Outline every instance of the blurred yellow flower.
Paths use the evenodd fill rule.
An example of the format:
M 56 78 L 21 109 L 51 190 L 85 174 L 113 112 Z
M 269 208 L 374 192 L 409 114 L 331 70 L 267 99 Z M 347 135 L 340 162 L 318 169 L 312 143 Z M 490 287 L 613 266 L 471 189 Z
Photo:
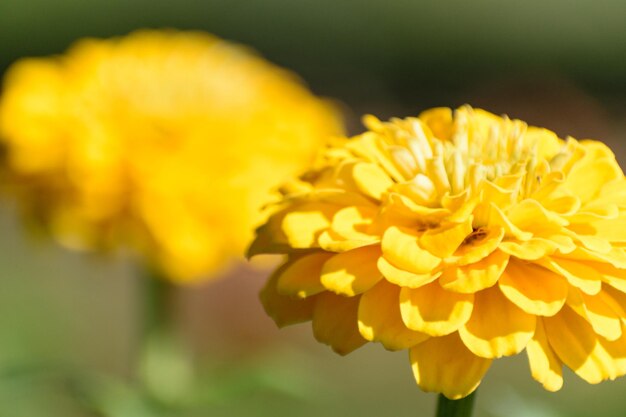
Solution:
M 439 392 L 454 400 L 474 392 L 494 359 L 526 351 L 532 376 L 550 391 L 561 389 L 563 364 L 591 384 L 626 374 L 626 180 L 612 153 L 605 145 L 595 141 L 560 140 L 553 132 L 467 106 L 457 109 L 437 108 L 426 111 L 417 118 L 395 119 L 384 123 L 371 116 L 366 117 L 367 132 L 330 148 L 321 164 L 302 177 L 284 197 L 279 209 L 260 229 L 248 253 L 287 253 L 287 261 L 274 273 L 260 295 L 267 312 L 281 326 L 311 319 L 315 338 L 345 355 L 368 341 L 379 342 L 389 350 L 408 349 L 415 378 L 422 390 Z
M 130 245 L 145 255 L 174 280 L 187 281 L 216 272 L 235 256 L 242 254 L 256 227 L 263 221 L 258 208 L 270 200 L 273 187 L 305 168 L 327 135 L 342 133 L 341 121 L 332 105 L 316 98 L 290 73 L 267 62 L 245 48 L 199 32 L 139 31 L 126 37 L 107 40 L 82 39 L 64 55 L 50 58 L 21 60 L 9 70 L 0 107 L 0 132 L 7 150 L 7 161 L 13 185 L 30 217 L 43 223 L 62 243 L 75 248 L 113 248 Z

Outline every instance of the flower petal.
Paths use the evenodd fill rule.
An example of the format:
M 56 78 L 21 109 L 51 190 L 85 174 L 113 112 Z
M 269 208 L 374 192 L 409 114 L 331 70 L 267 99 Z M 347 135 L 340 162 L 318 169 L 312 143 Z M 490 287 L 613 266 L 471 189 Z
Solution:
M 451 399 L 460 399 L 472 393 L 478 386 L 493 360 L 479 357 L 468 350 L 460 339 L 456 332 L 447 336 L 432 338 L 410 349 L 410 359 L 415 379 L 423 391 L 441 393 Z
M 610 378 L 615 374 L 614 365 L 612 358 L 598 341 L 598 339 L 591 326 L 586 320 L 574 312 L 567 304 L 557 315 L 543 319 L 549 343 L 561 361 L 588 383 L 594 384 Z
M 287 262 L 282 269 L 282 272 L 278 278 L 277 283 L 277 292 L 282 295 L 295 296 L 303 298 L 319 293 L 325 290 L 320 280 L 320 276 L 324 263 L 332 257 L 332 254 L 325 252 L 319 252 L 308 255 L 301 256 Z
M 406 271 L 416 274 L 425 274 L 429 273 L 440 264 L 441 259 L 419 246 L 418 241 L 418 237 L 415 232 L 405 228 L 400 228 L 393 226 L 386 230 L 383 236 L 382 243 L 382 251 L 385 259 L 395 266 Z
M 274 321 L 278 327 L 283 327 L 289 325 L 307 321 L 312 319 L 316 296 L 312 296 L 305 299 L 296 298 L 279 294 L 276 287 L 279 276 L 284 272 L 284 264 L 271 276 L 266 284 L 260 292 L 260 300 L 266 312 Z
M 429 338 L 429 335 L 408 329 L 403 322 L 400 313 L 400 288 L 385 281 L 381 281 L 361 296 L 358 313 L 358 324 L 361 335 L 367 340 L 381 342 L 386 349 L 393 350 L 400 350 L 409 348 L 418 344 Z
M 551 348 L 547 338 L 542 320 L 540 318 L 537 322 L 534 337 L 527 343 L 526 351 L 529 362 L 532 377 L 537 381 L 543 385 L 546 390 L 554 392 L 560 390 L 563 384 L 562 367 L 562 363 Z
M 366 195 L 380 201 L 382 196 L 394 183 L 387 173 L 377 165 L 372 163 L 359 163 L 353 166 L 353 177 L 356 184 L 360 191 Z
M 320 233 L 330 225 L 330 221 L 336 211 L 336 207 L 330 205 L 318 203 L 309 203 L 301 205 L 286 213 L 282 221 L 282 230 L 286 236 L 290 246 L 294 248 L 309 248 L 317 246 L 317 239 Z
M 567 297 L 569 285 L 564 277 L 538 265 L 513 259 L 509 263 L 499 282 L 500 289 L 507 298 L 527 313 L 542 316 L 551 316 L 556 314 L 564 304 Z
M 471 315 L 474 298 L 473 294 L 460 294 L 444 290 L 436 281 L 416 289 L 402 288 L 400 292 L 400 309 L 403 321 L 408 328 L 434 336 L 441 336 L 449 334 L 455 331 L 467 321 Z
M 462 293 L 474 293 L 495 285 L 507 265 L 509 259 L 509 255 L 500 251 L 495 251 L 485 258 L 476 263 L 460 266 L 451 266 L 443 270 L 442 275 L 439 280 L 440 285 L 447 290 Z
M 373 287 L 378 281 L 382 279 L 382 275 L 377 266 L 377 261 L 381 254 L 380 246 L 376 245 L 372 245 L 355 249 L 332 256 L 323 266 L 320 279 L 323 286 L 327 289 L 341 295 L 353 296 L 361 293 Z
M 537 263 L 555 272 L 564 276 L 571 285 L 590 295 L 596 294 L 601 290 L 602 276 L 598 271 L 591 267 L 587 263 L 558 257 L 552 257 Z
M 318 295 L 316 303 L 313 311 L 312 324 L 313 332 L 316 339 L 320 342 L 329 345 L 337 353 L 341 355 L 345 355 L 362 346 L 366 341 L 360 334 L 358 328 L 358 321 L 357 314 L 360 297 L 348 297 L 340 296 L 329 292 L 325 292 Z
M 404 287 L 413 288 L 418 288 L 435 280 L 441 275 L 441 271 L 422 274 L 416 274 L 397 268 L 387 261 L 384 257 L 379 257 L 377 266 L 379 270 L 388 282 Z
M 419 241 L 419 245 L 433 254 L 439 257 L 444 258 L 452 255 L 465 239 L 472 231 L 472 216 L 470 216 L 462 223 L 443 226 L 434 229 L 430 229 L 420 236 Z
M 372 241 L 379 241 L 378 237 L 368 233 L 368 229 L 377 213 L 377 209 L 370 207 L 359 207 L 351 206 L 343 208 L 336 212 L 332 219 L 331 230 L 341 237 L 349 240 Z
M 502 293 L 498 287 L 495 286 L 475 294 L 473 314 L 466 324 L 459 329 L 459 333 L 466 346 L 476 355 L 487 358 L 495 358 L 513 355 L 522 351 L 535 332 L 536 317 L 526 313 L 508 300 Z
M 475 234 L 470 235 L 454 254 L 454 262 L 459 265 L 465 265 L 477 262 L 491 254 L 500 244 L 504 235 L 504 229 L 499 227 L 480 228 Z

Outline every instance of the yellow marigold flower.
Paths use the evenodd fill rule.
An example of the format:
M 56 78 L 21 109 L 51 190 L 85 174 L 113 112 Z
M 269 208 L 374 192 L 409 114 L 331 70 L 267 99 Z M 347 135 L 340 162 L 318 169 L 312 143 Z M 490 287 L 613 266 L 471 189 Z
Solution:
M 264 220 L 257 210 L 271 198 L 271 189 L 309 164 L 324 137 L 342 132 L 341 122 L 333 106 L 313 96 L 292 74 L 269 63 L 242 47 L 199 32 L 141 31 L 122 38 L 81 40 L 62 56 L 38 59 L 25 59 L 15 64 L 6 76 L 4 93 L 0 106 L 0 134 L 8 151 L 8 166 L 29 216 L 42 221 L 66 246 L 84 248 L 114 248 L 124 244 L 138 248 L 175 280 L 189 280 L 215 271 L 234 256 L 242 254 L 253 235 L 254 228 Z
M 422 390 L 439 392 L 454 400 L 474 392 L 494 359 L 526 351 L 532 376 L 550 391 L 561 389 L 563 364 L 591 384 L 623 375 L 626 371 L 626 179 L 613 154 L 604 144 L 590 140 L 560 139 L 553 132 L 466 106 L 453 111 L 446 108 L 430 109 L 418 117 L 382 122 L 369 115 L 364 120 L 369 131 L 330 148 L 318 168 L 307 173 L 284 197 L 279 210 L 261 227 L 249 253 L 286 253 L 287 261 L 274 273 L 260 295 L 266 310 L 279 326 L 311 320 L 315 337 L 345 355 L 368 341 L 379 342 L 389 350 L 408 349 L 415 378 Z

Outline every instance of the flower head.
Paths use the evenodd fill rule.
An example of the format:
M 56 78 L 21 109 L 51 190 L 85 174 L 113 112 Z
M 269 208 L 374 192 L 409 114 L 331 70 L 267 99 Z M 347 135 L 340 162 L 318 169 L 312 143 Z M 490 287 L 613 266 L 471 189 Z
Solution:
M 65 245 L 82 248 L 113 248 L 124 245 L 136 248 L 174 279 L 189 280 L 213 272 L 244 251 L 256 226 L 263 221 L 258 208 L 273 198 L 271 190 L 309 164 L 325 136 L 342 132 L 340 119 L 332 106 L 314 96 L 289 72 L 275 67 L 244 48 L 200 32 L 141 31 L 122 38 L 105 40 L 83 39 L 60 57 L 21 60 L 12 67 L 5 79 L 5 90 L 0 106 L 0 135 L 8 152 L 8 170 L 30 220 L 39 220 Z
M 281 326 L 311 319 L 315 338 L 344 355 L 368 342 L 379 342 L 390 351 L 408 349 L 415 378 L 422 390 L 439 392 L 454 400 L 474 392 L 494 359 L 526 351 L 532 376 L 550 391 L 561 389 L 563 364 L 591 384 L 626 374 L 626 228 L 626 180 L 611 151 L 599 141 L 560 140 L 553 132 L 466 106 L 453 111 L 446 108 L 431 109 L 417 117 L 382 122 L 371 116 L 364 118 L 369 131 L 328 148 L 320 164 L 287 189 L 279 209 L 259 231 L 249 253 L 286 253 L 287 260 L 272 276 L 260 295 L 267 312 Z

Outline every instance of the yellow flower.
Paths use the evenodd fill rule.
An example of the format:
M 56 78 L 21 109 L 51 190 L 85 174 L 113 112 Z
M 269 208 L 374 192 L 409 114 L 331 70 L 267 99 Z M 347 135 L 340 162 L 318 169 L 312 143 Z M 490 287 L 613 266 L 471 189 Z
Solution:
M 273 198 L 271 190 L 309 164 L 326 135 L 342 133 L 341 121 L 332 105 L 314 97 L 292 74 L 272 65 L 245 48 L 199 32 L 140 31 L 123 38 L 104 40 L 89 39 L 80 41 L 60 57 L 21 60 L 11 68 L 5 80 L 5 91 L 0 106 L 0 134 L 8 151 L 7 163 L 14 187 L 31 218 L 43 222 L 62 243 L 75 248 L 114 248 L 127 245 L 139 250 L 175 280 L 186 281 L 215 272 L 235 256 L 240 256 L 253 236 L 254 228 L 263 221 L 258 208 Z
M 560 140 L 553 132 L 466 106 L 455 110 L 440 107 L 426 111 L 417 118 L 395 119 L 384 123 L 371 116 L 364 118 L 369 131 L 330 148 L 316 170 L 309 171 L 284 197 L 279 209 L 260 230 L 248 253 L 287 253 L 287 261 L 274 273 L 260 295 L 266 310 L 279 326 L 311 320 L 315 337 L 345 355 L 368 341 L 379 342 L 390 351 L 408 349 L 415 378 L 422 390 L 439 392 L 454 400 L 474 392 L 494 359 L 526 351 L 532 376 L 551 392 L 561 388 L 563 364 L 591 384 L 626 374 L 626 180 L 610 149 L 597 141 Z

